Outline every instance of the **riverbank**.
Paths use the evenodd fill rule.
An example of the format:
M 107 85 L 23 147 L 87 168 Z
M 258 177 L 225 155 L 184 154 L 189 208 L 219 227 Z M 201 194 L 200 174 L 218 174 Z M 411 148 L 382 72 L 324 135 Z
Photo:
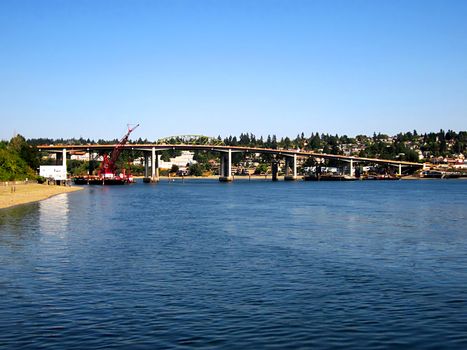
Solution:
M 175 180 L 175 181 L 187 179 L 210 180 L 219 180 L 219 175 L 212 175 L 208 176 L 174 176 L 169 177 L 167 176 L 160 176 L 160 180 L 164 181 L 170 181 Z M 273 176 L 269 175 L 265 176 L 266 175 L 252 175 L 248 176 L 242 175 L 236 175 L 232 178 L 238 180 L 263 180 L 267 179 L 271 180 Z M 278 176 L 278 179 L 282 180 L 284 176 Z
M 179 176 L 160 176 L 159 179 L 161 181 L 172 181 L 195 180 L 214 180 L 219 181 L 219 175 L 212 175 L 210 176 L 183 176 L 185 177 Z M 233 180 L 253 181 L 254 180 L 272 180 L 272 177 L 269 173 L 267 176 L 263 175 L 259 175 L 243 176 L 239 175 L 233 176 Z M 434 178 L 425 178 L 417 176 L 410 175 L 408 176 L 403 176 L 399 179 L 404 180 L 441 180 Z M 297 181 L 303 181 L 303 175 L 299 175 L 297 178 Z M 284 181 L 284 176 L 278 176 L 278 181 Z M 142 181 L 143 177 L 141 176 L 136 176 L 137 181 Z M 462 177 L 461 179 L 467 179 L 466 177 Z M 448 180 L 453 180 L 452 178 Z
M 43 200 L 62 193 L 67 193 L 77 191 L 83 189 L 80 187 L 58 186 L 54 185 L 38 184 L 32 184 L 3 184 L 0 188 L 0 209 L 2 209 L 14 206 L 38 201 Z
M 159 179 L 161 181 L 170 181 L 193 180 L 214 180 L 219 181 L 219 175 L 210 175 L 208 176 L 160 176 Z M 272 180 L 272 174 L 266 175 L 249 175 L 251 176 L 243 175 L 234 175 L 233 178 L 235 180 Z M 142 176 L 135 176 L 134 178 L 138 181 L 142 181 L 144 177 Z M 278 176 L 278 178 L 280 181 L 284 180 L 284 176 L 282 175 Z M 301 180 L 303 176 L 299 176 L 298 179 Z

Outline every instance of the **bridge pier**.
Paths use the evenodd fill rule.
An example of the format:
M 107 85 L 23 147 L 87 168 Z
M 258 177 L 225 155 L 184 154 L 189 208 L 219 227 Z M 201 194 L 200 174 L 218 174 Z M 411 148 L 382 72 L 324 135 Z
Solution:
M 285 160 L 285 175 L 284 180 L 287 181 L 292 181 L 297 180 L 297 157 L 295 153 L 292 157 L 286 157 Z M 292 174 L 290 174 L 290 168 L 292 168 Z
M 67 150 L 64 148 L 63 148 L 61 153 L 56 153 L 56 163 L 58 166 L 61 161 L 62 167 L 64 170 L 64 172 L 67 176 Z M 58 181 L 60 183 L 64 180 L 55 180 Z
M 349 175 L 352 177 L 354 177 L 355 173 L 355 170 L 353 164 L 353 159 L 350 159 L 350 166 Z
M 90 150 L 89 149 L 87 150 L 88 154 L 88 175 L 92 175 L 92 154 Z
M 149 176 L 149 157 L 148 152 L 144 151 L 143 150 L 144 160 L 144 173 L 143 182 L 145 183 L 149 183 L 151 182 L 151 178 Z
M 65 148 L 63 148 L 61 152 L 56 152 L 56 159 L 55 163 L 56 165 L 60 165 L 60 164 L 66 168 L 67 163 L 66 162 L 66 156 L 67 152 Z
M 228 149 L 228 151 L 224 153 L 221 153 L 220 175 L 219 180 L 219 181 L 224 182 L 228 182 L 233 181 L 232 173 L 231 168 L 232 157 L 232 153 L 231 149 Z
M 62 151 L 62 165 L 64 168 L 66 173 L 67 167 L 67 152 L 65 148 Z
M 277 178 L 278 172 L 278 161 L 275 159 L 274 158 L 271 165 L 272 175 L 272 181 L 278 181 L 278 176 Z
M 149 158 L 146 152 L 144 152 L 144 178 L 148 178 L 149 174 L 149 166 L 148 161 L 149 161 L 148 157 Z
M 159 165 L 159 161 L 160 157 L 159 152 L 156 152 L 155 163 L 156 169 L 155 173 L 156 171 L 156 178 L 158 182 L 160 179 L 160 175 L 159 170 L 160 172 Z
M 398 177 L 402 177 L 402 164 L 400 163 L 396 164 L 392 163 L 394 164 L 388 164 L 388 166 L 395 167 L 396 167 L 397 175 Z
M 159 174 L 158 161 L 158 157 L 155 150 L 155 147 L 152 147 L 151 160 L 151 182 L 158 182 L 159 180 Z

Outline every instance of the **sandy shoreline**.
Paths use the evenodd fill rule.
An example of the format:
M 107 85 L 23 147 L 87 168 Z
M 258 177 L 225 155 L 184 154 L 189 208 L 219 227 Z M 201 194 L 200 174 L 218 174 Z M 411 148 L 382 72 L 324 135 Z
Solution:
M 0 186 L 0 209 L 2 209 L 19 205 L 43 200 L 62 193 L 67 193 L 77 191 L 83 189 L 79 187 L 58 186 L 41 184 L 19 184 L 13 185 L 9 184 L 8 186 L 4 185 Z

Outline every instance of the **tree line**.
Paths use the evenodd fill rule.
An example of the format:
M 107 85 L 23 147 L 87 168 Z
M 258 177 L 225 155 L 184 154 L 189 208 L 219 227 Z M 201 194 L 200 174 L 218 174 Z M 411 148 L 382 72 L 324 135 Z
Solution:
M 30 145 L 23 136 L 17 135 L 9 141 L 0 141 L 0 181 L 7 181 L 31 179 L 36 179 L 36 170 L 40 163 L 40 155 L 36 148 Z
M 467 131 L 456 132 L 452 130 L 426 133 L 418 133 L 414 130 L 391 136 L 379 133 L 371 136 L 359 135 L 352 137 L 335 135 L 313 132 L 307 136 L 303 132 L 294 138 L 286 137 L 279 138 L 275 135 L 259 136 L 246 132 L 238 136 L 218 137 L 214 139 L 202 136 L 191 139 L 189 143 L 200 144 L 214 143 L 232 146 L 239 146 L 280 149 L 298 149 L 333 154 L 350 154 L 355 156 L 405 160 L 418 162 L 420 153 L 428 160 L 433 157 L 450 157 L 467 153 Z M 9 141 L 0 141 L 0 181 L 18 180 L 28 178 L 34 178 L 42 156 L 35 146 L 47 144 L 75 145 L 80 144 L 117 144 L 118 139 L 107 140 L 101 139 L 97 140 L 81 138 L 74 138 L 68 139 L 36 138 L 26 139 L 18 134 Z M 218 158 L 215 153 L 196 151 L 194 159 L 208 171 L 208 160 Z M 125 164 L 143 155 L 136 151 L 122 154 L 120 164 Z M 162 159 L 167 160 L 172 157 L 179 155 L 180 151 L 167 150 L 162 152 Z M 140 138 L 129 142 L 131 144 L 149 144 L 158 142 Z M 163 141 L 170 144 L 185 143 L 184 139 L 174 137 Z M 77 167 L 72 173 L 86 169 L 85 165 L 76 163 L 73 169 Z M 234 154 L 234 163 L 241 160 L 241 154 Z M 262 161 L 269 162 L 268 155 L 264 155 Z

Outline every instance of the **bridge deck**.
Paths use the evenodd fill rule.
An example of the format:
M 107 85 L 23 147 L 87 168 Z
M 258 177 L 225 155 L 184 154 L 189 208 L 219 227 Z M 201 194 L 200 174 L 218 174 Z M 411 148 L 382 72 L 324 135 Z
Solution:
M 301 150 L 279 149 L 251 147 L 237 146 L 211 145 L 203 145 L 181 144 L 172 145 L 168 144 L 125 144 L 122 148 L 126 150 L 133 150 L 152 151 L 152 149 L 159 150 L 198 150 L 222 152 L 228 152 L 229 148 L 233 152 L 260 153 L 273 154 L 285 156 L 290 156 L 297 155 L 297 157 L 312 157 L 328 159 L 335 159 L 345 161 L 364 162 L 368 162 L 381 164 L 400 165 L 419 167 L 423 167 L 423 164 L 411 162 L 385 159 L 351 156 L 328 154 Z M 89 144 L 87 145 L 47 145 L 37 146 L 38 150 L 48 151 L 77 150 L 112 150 L 116 145 L 109 145 Z

